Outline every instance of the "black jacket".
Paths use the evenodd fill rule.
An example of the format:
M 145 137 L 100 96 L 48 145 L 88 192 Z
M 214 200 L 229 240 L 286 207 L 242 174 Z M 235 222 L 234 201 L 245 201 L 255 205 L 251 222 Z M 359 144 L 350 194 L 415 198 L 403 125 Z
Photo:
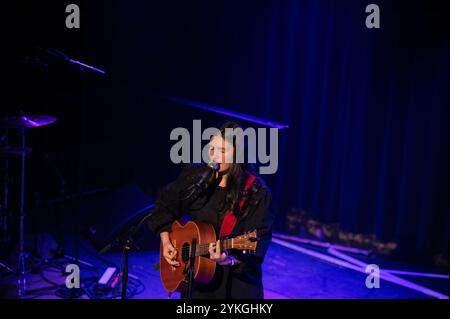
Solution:
M 215 275 L 212 281 L 205 285 L 197 285 L 192 294 L 193 298 L 263 298 L 261 265 L 271 239 L 272 233 L 273 216 L 269 210 L 270 194 L 267 188 L 261 179 L 257 178 L 248 191 L 246 203 L 239 215 L 232 234 L 239 234 L 257 229 L 259 238 L 256 253 L 252 255 L 244 254 L 240 251 L 234 250 L 229 252 L 237 257 L 241 263 L 233 267 L 224 267 L 217 265 Z M 204 192 L 194 198 L 186 199 L 186 189 L 196 181 L 204 170 L 204 166 L 197 166 L 187 165 L 175 181 L 167 185 L 160 191 L 151 214 L 148 220 L 148 226 L 154 233 L 158 234 L 164 231 L 170 231 L 172 222 L 187 214 L 193 221 L 209 223 L 213 225 L 218 235 L 223 219 L 224 213 L 223 209 L 224 190 L 213 184 Z

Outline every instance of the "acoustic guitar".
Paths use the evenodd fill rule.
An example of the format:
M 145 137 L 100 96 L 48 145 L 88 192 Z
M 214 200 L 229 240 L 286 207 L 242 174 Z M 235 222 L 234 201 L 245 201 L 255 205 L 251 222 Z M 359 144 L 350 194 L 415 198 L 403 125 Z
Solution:
M 171 293 L 175 291 L 183 292 L 187 287 L 187 271 L 190 265 L 191 247 L 192 239 L 196 238 L 196 245 L 193 280 L 194 283 L 207 283 L 211 281 L 214 275 L 216 267 L 216 263 L 209 258 L 209 245 L 216 242 L 216 233 L 212 225 L 205 223 L 201 223 L 190 221 L 183 223 L 179 221 L 175 221 L 172 225 L 172 231 L 169 235 L 172 244 L 177 251 L 176 261 L 180 262 L 180 266 L 173 266 L 168 263 L 163 255 L 163 245 L 160 246 L 160 273 L 162 282 L 165 289 Z M 243 250 L 244 253 L 254 253 L 257 246 L 257 230 L 237 236 L 220 240 L 221 251 L 232 249 Z

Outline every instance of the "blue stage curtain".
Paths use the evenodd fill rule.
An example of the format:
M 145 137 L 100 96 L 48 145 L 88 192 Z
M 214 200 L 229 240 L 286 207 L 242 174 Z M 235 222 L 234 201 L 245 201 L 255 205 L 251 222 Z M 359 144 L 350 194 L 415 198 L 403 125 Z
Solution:
M 280 228 L 284 225 L 284 216 L 289 207 L 305 208 L 314 218 L 327 223 L 339 223 L 343 231 L 376 235 L 378 240 L 398 242 L 397 254 L 401 257 L 429 261 L 434 255 L 448 251 L 448 57 L 447 8 L 445 2 L 393 1 L 377 1 L 381 11 L 381 29 L 365 28 L 365 1 L 260 1 L 262 5 L 246 6 L 228 3 L 221 21 L 219 39 L 225 39 L 228 34 L 241 30 L 233 40 L 224 40 L 221 63 L 212 82 L 218 83 L 217 92 L 224 94 L 211 99 L 240 110 L 289 124 L 290 128 L 280 132 L 280 157 L 278 174 L 268 178 L 271 184 Z
M 275 175 L 265 177 L 273 192 L 273 208 L 277 213 L 277 229 L 284 227 L 286 213 L 291 206 L 305 209 L 315 218 L 326 223 L 339 223 L 343 231 L 376 235 L 380 241 L 397 241 L 399 256 L 430 261 L 437 253 L 448 252 L 448 1 L 377 0 L 381 16 L 381 29 L 366 29 L 366 6 L 373 1 L 357 0 L 285 0 L 165 1 L 113 1 L 87 2 L 82 28 L 87 60 L 109 67 L 108 80 L 92 83 L 84 89 L 84 136 L 89 136 L 82 167 L 85 176 L 95 178 L 97 183 L 113 178 L 147 175 L 154 188 L 167 182 L 169 168 L 174 166 L 168 159 L 169 139 L 166 133 L 185 118 L 192 125 L 191 109 L 152 98 L 161 95 L 182 97 L 289 124 L 291 128 L 280 131 L 279 169 Z M 194 118 L 224 120 L 220 116 L 201 110 L 195 110 Z M 117 130 L 117 123 L 126 128 Z

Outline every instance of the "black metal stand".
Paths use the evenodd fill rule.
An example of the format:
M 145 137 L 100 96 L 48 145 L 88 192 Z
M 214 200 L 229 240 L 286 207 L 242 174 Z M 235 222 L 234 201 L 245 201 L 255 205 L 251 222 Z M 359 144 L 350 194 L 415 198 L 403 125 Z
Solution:
M 124 260 L 125 258 L 122 274 L 122 286 L 121 297 L 122 299 L 126 299 L 126 291 L 128 280 L 128 275 L 129 255 L 129 251 L 131 250 L 133 241 L 132 240 L 131 235 L 126 241 L 124 247 Z
M 191 247 L 189 261 L 189 268 L 187 276 L 188 286 L 187 290 L 186 299 L 192 299 L 192 288 L 194 276 L 195 268 L 196 246 L 196 238 L 193 238 L 191 243 Z
M 142 225 L 145 221 L 151 214 L 148 214 L 142 218 L 138 223 L 128 229 L 125 233 L 120 235 L 109 244 L 100 251 L 99 254 L 103 254 L 112 248 L 123 244 L 124 264 L 122 272 L 120 275 L 122 280 L 121 298 L 126 300 L 126 293 L 128 280 L 129 264 L 129 253 L 133 246 L 133 239 L 136 234 L 139 230 Z

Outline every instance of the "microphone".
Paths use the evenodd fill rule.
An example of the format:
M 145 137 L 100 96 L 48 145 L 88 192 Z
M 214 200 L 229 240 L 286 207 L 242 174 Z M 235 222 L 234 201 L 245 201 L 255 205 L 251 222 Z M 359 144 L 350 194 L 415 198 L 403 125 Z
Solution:
M 95 72 L 103 74 L 106 74 L 106 72 L 93 66 L 81 62 L 73 59 L 68 56 L 58 49 L 51 48 L 45 50 L 45 53 L 49 55 L 53 56 L 57 58 L 60 58 L 69 63 L 75 65 L 79 67 L 81 71 L 84 71 L 85 69 L 89 69 Z
M 30 64 L 42 67 L 47 70 L 49 64 L 58 61 L 62 61 L 69 64 L 76 66 L 79 71 L 91 70 L 91 71 L 105 75 L 106 73 L 105 71 L 90 65 L 86 63 L 81 62 L 71 58 L 64 53 L 60 50 L 53 48 L 44 49 L 44 48 L 37 47 L 34 50 L 37 52 L 31 56 L 24 57 L 22 62 L 26 64 Z
M 211 177 L 213 177 L 215 173 L 219 168 L 219 164 L 213 160 L 212 159 L 205 167 L 206 169 L 200 175 L 199 179 L 188 187 L 186 191 L 190 193 L 182 199 L 184 200 L 193 197 L 194 193 L 197 196 L 207 189 L 212 179 Z
M 211 177 L 219 168 L 219 164 L 213 160 L 207 164 L 206 169 L 200 176 L 200 178 L 194 185 L 194 187 L 198 190 L 202 191 L 207 188 L 208 184 L 207 182 Z
M 199 176 L 196 182 L 194 182 L 187 187 L 184 192 L 183 192 L 185 196 L 177 199 L 180 200 L 186 200 L 197 196 L 207 189 L 215 173 L 219 168 L 219 164 L 213 160 L 204 167 L 205 169 Z

